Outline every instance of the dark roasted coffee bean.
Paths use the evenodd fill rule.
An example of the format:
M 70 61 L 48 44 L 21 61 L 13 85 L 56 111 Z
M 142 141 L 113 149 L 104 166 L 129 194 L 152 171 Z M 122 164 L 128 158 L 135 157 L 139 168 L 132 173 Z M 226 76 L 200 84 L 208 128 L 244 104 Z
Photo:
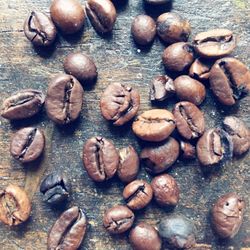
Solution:
M 127 205 L 130 209 L 137 210 L 141 209 L 145 207 L 149 204 L 152 199 L 153 195 L 153 191 L 150 185 L 146 181 L 142 180 L 135 180 L 127 185 L 124 189 L 123 192 L 123 197 L 126 201 Z
M 144 112 L 135 119 L 132 126 L 133 132 L 141 139 L 147 141 L 156 141 L 154 142 L 162 141 L 168 137 L 173 131 L 175 128 L 175 120 L 173 114 L 167 110 L 161 109 L 153 109 Z
M 130 145 L 129 147 L 123 148 L 119 150 L 119 164 L 117 172 L 119 179 L 124 182 L 130 182 L 137 178 L 136 177 L 138 173 L 139 169 L 139 158 L 137 153 L 134 148 Z
M 172 0 L 144 0 L 145 2 L 146 3 L 152 5 L 162 5 L 172 2 Z
M 34 127 L 29 127 L 18 130 L 14 135 L 13 135 L 10 147 L 10 152 L 13 157 L 18 160 L 24 163 L 30 162 L 36 160 L 42 153 L 44 149 L 45 143 L 45 139 L 44 135 L 42 131 Z
M 195 146 L 194 146 L 190 143 L 188 142 L 182 141 L 180 142 L 180 146 L 181 154 L 182 158 L 187 159 L 192 159 L 196 158 L 196 150 Z
M 48 88 L 45 105 L 47 113 L 50 119 L 57 123 L 62 125 L 71 123 L 79 117 L 82 108 L 83 98 L 83 89 L 81 85 L 75 77 L 65 74 L 59 74 L 51 80 Z
M 86 4 L 86 12 L 89 19 L 92 25 L 97 32 L 102 34 L 105 33 L 111 32 L 115 23 L 117 14 L 116 15 L 116 10 L 113 4 L 110 0 L 88 0 Z
M 117 205 L 105 211 L 103 218 L 103 224 L 107 231 L 112 234 L 119 234 L 124 232 L 131 228 L 135 218 L 134 214 L 130 209 L 125 206 L 119 205 Z
M 0 221 L 5 224 L 10 225 L 8 226 L 18 225 L 24 222 L 29 218 L 31 210 L 31 204 L 26 192 L 21 188 L 15 185 L 10 184 L 10 185 L 5 188 L 5 189 L 0 191 Z
M 212 224 L 215 231 L 220 238 L 233 238 L 238 232 L 242 223 L 245 207 L 245 201 L 241 198 L 235 193 L 227 193 L 219 198 L 214 205 L 212 209 L 211 215 L 212 219 Z
M 109 179 L 113 177 L 117 170 L 119 162 L 119 155 L 112 141 L 106 139 L 102 137 L 93 137 L 88 139 L 85 144 L 83 148 L 83 163 L 86 170 L 90 178 L 97 182 L 101 182 Z
M 130 231 L 129 238 L 130 243 L 132 246 L 133 250 L 160 250 L 162 245 L 162 242 L 156 229 L 152 226 L 143 222 L 142 222 L 137 225 Z
M 204 133 L 205 129 L 205 121 L 204 116 L 200 109 L 197 106 L 190 102 L 186 102 L 184 101 L 176 104 L 173 110 L 173 112 L 176 122 L 176 126 L 179 133 L 185 138 L 189 140 L 189 139 L 193 139 L 199 137 Z
M 129 86 L 124 85 L 119 83 L 112 83 L 107 87 L 102 95 L 100 102 L 100 106 L 103 117 L 108 120 L 113 122 L 113 125 L 120 126 L 124 124 L 133 118 L 137 113 L 139 109 L 140 103 L 140 99 L 139 92 L 135 89 Z
M 216 97 L 217 97 L 218 101 L 225 105 L 235 105 L 236 101 L 242 98 L 247 95 L 250 90 L 250 72 L 247 67 L 243 63 L 238 60 L 234 58 L 228 58 L 224 58 L 216 61 L 212 68 L 210 72 L 210 85 L 213 92 Z
M 207 59 L 197 58 L 193 63 L 191 66 L 189 70 L 189 74 L 191 77 L 201 81 L 202 80 L 208 80 L 210 75 L 210 70 L 212 66 L 214 61 L 209 60 Z
M 225 29 L 213 29 L 215 30 L 211 30 L 197 34 L 194 39 L 194 43 L 197 53 L 198 53 L 203 57 L 221 57 L 230 54 L 234 50 L 236 46 L 237 40 L 232 31 Z
M 143 164 L 144 164 L 147 171 L 152 174 L 157 174 L 163 172 L 171 166 L 172 166 L 177 159 L 179 155 L 179 144 L 174 138 L 170 137 L 167 140 L 160 144 L 150 146 L 143 149 L 140 155 L 140 159 L 141 159 Z
M 84 10 L 82 5 L 77 1 L 79 0 L 53 0 L 50 9 L 51 18 L 59 29 L 64 33 L 67 34 L 72 34 L 77 32 L 81 30 L 84 24 L 85 16 Z
M 163 63 L 167 70 L 179 72 L 185 71 L 193 62 L 194 60 L 194 55 L 192 46 L 190 44 L 182 42 L 178 42 L 180 43 L 175 43 L 167 47 L 164 51 L 162 57 Z
M 60 203 L 68 198 L 71 186 L 67 177 L 64 173 L 55 172 L 46 176 L 44 180 L 42 182 L 40 186 L 40 192 L 44 195 L 43 199 L 50 204 L 56 204 Z
M 62 213 L 61 215 L 54 224 L 51 229 L 48 235 L 48 240 L 47 244 L 48 246 L 48 250 L 64 249 L 65 250 L 77 250 L 81 244 L 85 236 L 86 231 L 87 227 L 87 219 L 83 211 L 75 206 Z

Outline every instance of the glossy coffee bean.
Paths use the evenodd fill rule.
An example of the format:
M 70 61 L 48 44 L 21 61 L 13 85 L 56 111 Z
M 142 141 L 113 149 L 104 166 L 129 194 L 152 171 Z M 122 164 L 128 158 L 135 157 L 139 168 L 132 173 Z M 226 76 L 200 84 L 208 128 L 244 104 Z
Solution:
M 180 147 L 181 153 L 182 158 L 187 159 L 192 159 L 196 158 L 196 150 L 195 146 L 194 146 L 190 143 L 185 141 L 181 141 L 180 143 Z
M 172 2 L 172 0 L 144 0 L 145 3 L 152 5 L 162 5 Z
M 250 90 L 250 72 L 247 67 L 243 63 L 238 60 L 234 58 L 228 58 L 223 58 L 216 61 L 212 68 L 210 72 L 210 85 L 212 90 L 214 94 L 217 98 L 220 103 L 230 106 L 235 104 L 237 100 L 238 100 L 246 96 Z
M 143 149 L 140 155 L 140 158 L 147 171 L 152 174 L 157 174 L 163 172 L 171 166 L 172 166 L 177 159 L 179 155 L 179 144 L 174 138 L 170 137 L 168 139 L 160 144 L 150 146 Z
M 84 145 L 83 150 L 83 164 L 88 174 L 91 179 L 97 182 L 101 182 L 109 179 L 113 177 L 117 170 L 119 163 L 119 155 L 112 141 L 102 137 L 93 137 L 88 139 Z
M 56 221 L 49 232 L 48 237 L 47 246 L 48 250 L 63 249 L 77 250 L 81 244 L 85 236 L 87 227 L 87 219 L 83 211 L 75 206 L 63 212 L 59 218 Z
M 13 157 L 23 163 L 31 162 L 32 161 L 36 160 L 42 153 L 44 149 L 45 143 L 45 139 L 44 135 L 42 131 L 34 127 L 29 127 L 18 130 L 14 135 L 13 135 L 10 146 L 10 152 Z
M 0 190 L 0 221 L 5 224 L 11 226 L 19 225 L 20 224 L 24 222 L 29 218 L 31 210 L 31 204 L 26 192 L 21 188 L 15 185 L 9 184 L 4 190 Z
M 173 113 L 176 121 L 176 125 L 177 129 L 181 136 L 182 136 L 186 139 L 193 139 L 199 137 L 204 133 L 205 129 L 205 121 L 204 116 L 202 112 L 197 106 L 190 102 L 183 101 L 178 103 L 174 106 Z
M 215 231 L 220 238 L 233 238 L 238 232 L 240 228 L 243 221 L 243 217 L 245 208 L 245 201 L 241 198 L 235 193 L 227 193 L 219 198 L 214 205 L 211 212 L 211 218 L 213 227 Z
M 24 89 L 13 94 L 3 102 L 1 110 L 1 116 L 4 118 L 11 120 L 16 120 L 28 118 L 32 117 L 40 111 L 43 105 L 45 100 L 45 96 L 41 91 L 32 89 Z
M 124 189 L 123 192 L 123 198 L 124 198 L 126 202 L 128 207 L 133 210 L 137 210 L 141 209 L 145 207 L 149 204 L 152 199 L 153 195 L 153 191 L 150 185 L 146 181 L 142 180 L 135 180 L 127 185 Z
M 24 26 L 24 32 L 26 36 L 34 45 L 39 46 L 49 46 L 54 42 L 57 33 L 56 28 L 54 24 L 50 18 L 45 14 L 41 12 L 36 11 L 32 11 L 25 21 Z
M 83 98 L 83 89 L 81 85 L 75 77 L 65 74 L 59 74 L 50 80 L 45 103 L 47 114 L 51 120 L 58 124 L 63 125 L 68 124 L 76 120 L 79 116 L 82 108 Z
M 234 50 L 236 46 L 237 40 L 235 36 L 232 31 L 225 29 L 213 29 L 215 30 L 210 30 L 205 32 L 199 33 L 199 34 L 195 36 L 194 41 L 195 48 L 198 54 L 202 57 L 208 57 L 206 58 L 215 57 L 221 57 L 230 54 Z
M 204 80 L 208 80 L 210 75 L 210 70 L 213 64 L 213 61 L 207 59 L 197 58 L 193 63 L 190 68 L 189 71 L 189 76 L 196 79 L 200 81 Z
M 144 112 L 135 119 L 132 126 L 133 132 L 141 139 L 147 141 L 157 142 L 162 141 L 168 137 L 172 133 L 175 128 L 175 120 L 173 114 L 167 110 L 161 109 L 153 109 Z
M 125 206 L 119 205 L 117 205 L 105 211 L 103 218 L 103 224 L 105 228 L 109 233 L 114 234 L 119 234 L 124 232 L 130 229 L 131 228 L 135 218 L 134 214 L 130 209 Z

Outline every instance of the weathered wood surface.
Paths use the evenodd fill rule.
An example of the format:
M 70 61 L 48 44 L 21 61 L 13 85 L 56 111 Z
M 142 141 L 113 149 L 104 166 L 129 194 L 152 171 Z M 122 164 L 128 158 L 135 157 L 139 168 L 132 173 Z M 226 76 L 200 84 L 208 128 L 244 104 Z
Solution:
M 65 206 L 78 205 L 85 210 L 89 219 L 89 229 L 82 249 L 100 250 L 113 249 L 121 250 L 130 249 L 126 235 L 112 237 L 107 234 L 102 226 L 102 214 L 105 209 L 119 203 L 123 203 L 122 194 L 123 185 L 115 179 L 104 185 L 95 185 L 88 177 L 82 167 L 81 154 L 83 143 L 91 136 L 100 135 L 112 138 L 118 149 L 132 143 L 140 152 L 140 145 L 131 131 L 130 124 L 122 128 L 115 128 L 110 125 L 102 118 L 99 108 L 99 99 L 102 91 L 109 83 L 117 81 L 130 84 L 137 87 L 140 91 L 142 101 L 140 111 L 149 109 L 151 105 L 148 96 L 148 89 L 149 83 L 153 76 L 164 73 L 164 69 L 161 63 L 161 54 L 164 47 L 157 38 L 151 49 L 145 51 L 137 49 L 130 36 L 130 24 L 135 15 L 146 12 L 155 17 L 160 13 L 151 9 L 145 9 L 141 0 L 131 0 L 118 9 L 118 19 L 112 36 L 103 39 L 97 35 L 88 22 L 82 34 L 76 37 L 59 37 L 54 48 L 47 51 L 34 49 L 24 35 L 22 25 L 27 14 L 32 10 L 41 10 L 48 13 L 50 0 L 0 0 L 1 9 L 0 21 L 0 103 L 12 92 L 24 88 L 36 88 L 46 91 L 49 78 L 58 73 L 63 71 L 62 64 L 65 56 L 69 53 L 75 51 L 82 51 L 90 55 L 95 59 L 99 73 L 98 81 L 94 88 L 85 91 L 84 107 L 79 121 L 70 127 L 65 129 L 55 126 L 46 116 L 44 111 L 41 115 L 32 120 L 12 124 L 0 117 L 0 189 L 12 182 L 25 187 L 32 199 L 32 215 L 29 221 L 23 225 L 13 229 L 0 225 L 0 248 L 5 250 L 26 249 L 46 249 L 47 232 L 63 209 L 52 209 L 42 201 L 42 195 L 36 190 L 43 175 L 54 170 L 65 171 L 72 180 L 73 192 L 70 200 Z M 212 245 L 211 249 L 238 249 L 250 247 L 250 214 L 249 201 L 250 179 L 250 161 L 249 154 L 226 165 L 215 174 L 209 177 L 203 177 L 197 161 L 184 162 L 179 160 L 169 171 L 178 181 L 181 191 L 181 197 L 179 205 L 175 208 L 175 212 L 180 212 L 194 220 L 198 230 L 197 239 L 199 243 Z M 239 44 L 234 54 L 250 67 L 250 0 L 216 0 L 212 1 L 188 0 L 175 0 L 171 9 L 190 19 L 193 29 L 193 35 L 208 28 L 225 27 L 232 29 L 239 37 Z M 246 199 L 248 206 L 244 221 L 239 234 L 232 240 L 224 242 L 218 241 L 211 230 L 209 222 L 209 209 L 218 196 L 229 191 L 236 191 Z M 12 133 L 25 125 L 36 125 L 45 130 L 47 143 L 43 160 L 30 166 L 24 167 L 13 160 L 9 154 L 9 144 Z M 227 110 L 221 109 L 211 97 L 211 92 L 207 91 L 207 98 L 201 107 L 205 113 L 207 128 L 220 124 L 223 117 L 228 114 L 235 114 L 250 125 L 249 112 L 249 97 L 241 101 L 239 105 Z M 153 224 L 169 212 L 152 203 L 149 207 L 136 213 L 136 222 L 143 221 Z M 139 178 L 152 179 L 142 167 Z M 165 103 L 160 106 L 171 109 L 175 100 Z M 160 12 L 168 11 L 164 8 Z

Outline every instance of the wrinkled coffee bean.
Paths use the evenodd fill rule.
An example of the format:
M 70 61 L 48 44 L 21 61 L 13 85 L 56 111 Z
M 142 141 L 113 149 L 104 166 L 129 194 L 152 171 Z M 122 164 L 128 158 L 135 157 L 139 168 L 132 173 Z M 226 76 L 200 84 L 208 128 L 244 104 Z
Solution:
M 11 120 L 15 120 L 29 118 L 33 116 L 38 113 L 41 109 L 44 103 L 45 99 L 45 95 L 40 91 L 32 89 L 24 89 L 13 94 L 3 102 L 1 110 L 1 116 L 7 119 Z
M 134 214 L 130 209 L 125 206 L 119 205 L 117 205 L 105 211 L 103 218 L 103 224 L 107 231 L 112 234 L 119 234 L 124 232 L 131 228 L 135 218 Z
M 57 33 L 56 28 L 51 19 L 45 14 L 41 12 L 33 11 L 32 11 L 25 21 L 24 26 L 24 32 L 26 36 L 34 45 L 39 46 L 49 46 L 54 42 Z
M 133 132 L 141 139 L 147 141 L 157 142 L 162 141 L 168 137 L 173 131 L 175 128 L 175 120 L 173 114 L 167 110 L 161 109 L 153 109 L 144 112 L 135 119 L 132 126 Z
M 187 159 L 192 159 L 196 158 L 196 150 L 195 146 L 194 146 L 190 143 L 188 142 L 182 141 L 180 142 L 180 146 L 181 154 L 182 158 Z
M 204 133 L 205 129 L 205 121 L 204 116 L 200 109 L 197 106 L 190 102 L 186 102 L 184 101 L 178 103 L 174 106 L 173 113 L 176 121 L 176 125 L 177 129 L 181 136 L 182 136 L 186 139 L 193 139 L 199 137 Z
M 171 2 L 173 0 L 144 0 L 145 2 L 145 3 L 153 5 L 163 5 Z
M 44 135 L 42 131 L 34 127 L 28 127 L 19 130 L 14 134 L 11 141 L 10 150 L 11 155 L 16 159 L 23 163 L 25 163 L 33 161 L 37 159 L 42 153 L 44 149 L 45 143 L 45 139 Z
M 77 250 L 81 244 L 85 236 L 86 231 L 87 227 L 87 219 L 83 211 L 76 206 L 75 206 L 63 212 L 54 224 L 51 229 L 48 235 L 48 240 L 47 244 L 48 246 L 48 250 L 64 249 L 71 250 Z
M 40 186 L 40 192 L 44 195 L 43 199 L 50 204 L 55 205 L 53 204 L 58 204 L 65 200 L 69 197 L 70 188 L 71 188 L 69 181 L 67 177 L 64 173 L 55 172 L 46 176 L 44 180 L 42 182 Z
M 230 54 L 234 50 L 236 46 L 237 40 L 232 31 L 225 29 L 213 29 L 215 30 L 210 30 L 205 32 L 199 33 L 199 34 L 195 36 L 194 41 L 195 48 L 198 54 L 203 57 L 221 57 Z
M 9 184 L 5 189 L 0 191 L 0 221 L 5 224 L 11 226 L 19 225 L 20 224 L 24 222 L 29 218 L 31 210 L 31 204 L 26 192 L 21 188 L 15 185 Z
M 249 93 L 250 89 L 250 72 L 247 67 L 243 63 L 238 60 L 234 58 L 224 58 L 216 61 L 210 72 L 210 77 L 209 79 L 211 88 L 214 94 L 217 98 L 219 102 L 225 105 L 235 105 L 236 101 L 244 97 Z
M 123 192 L 123 197 L 126 201 L 127 205 L 130 209 L 137 210 L 141 209 L 145 207 L 149 204 L 152 199 L 153 195 L 153 191 L 150 185 L 146 181 L 142 180 L 135 180 L 127 185 L 124 189 Z
M 114 125 L 119 126 L 123 125 L 134 117 L 137 113 L 139 109 L 140 103 L 140 96 L 138 91 L 130 86 L 126 86 L 122 84 L 118 83 L 112 83 L 106 88 L 101 97 L 100 103 L 100 107 L 103 117 L 108 120 L 113 122 Z
M 238 232 L 242 223 L 245 207 L 245 201 L 241 198 L 235 193 L 227 193 L 219 198 L 214 205 L 212 209 L 211 215 L 212 219 L 212 224 L 215 231 L 220 238 L 233 238 Z
M 204 80 L 208 80 L 210 75 L 210 70 L 213 64 L 213 61 L 207 59 L 197 58 L 193 63 L 190 68 L 189 70 L 189 74 L 191 77 L 196 79 L 200 81 Z
M 80 114 L 82 108 L 83 100 L 83 89 L 80 83 L 72 76 L 65 74 L 59 74 L 50 81 L 48 89 L 45 103 L 47 114 L 51 120 L 61 125 L 68 124 L 72 122 L 78 118 Z
M 88 139 L 85 144 L 83 148 L 83 163 L 86 170 L 90 178 L 97 182 L 101 182 L 109 179 L 113 177 L 117 170 L 119 162 L 119 155 L 112 141 L 106 139 L 102 137 L 93 137 Z
M 160 144 L 147 147 L 146 147 L 141 151 L 140 158 L 143 164 L 144 164 L 147 171 L 152 174 L 157 174 L 163 172 L 171 166 L 172 166 L 177 159 L 179 155 L 179 144 L 174 138 L 170 137 L 167 140 Z

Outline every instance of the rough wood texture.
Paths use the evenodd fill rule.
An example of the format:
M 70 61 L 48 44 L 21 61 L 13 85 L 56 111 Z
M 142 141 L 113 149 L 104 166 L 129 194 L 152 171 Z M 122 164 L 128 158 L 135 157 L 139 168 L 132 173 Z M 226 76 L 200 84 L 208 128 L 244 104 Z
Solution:
M 24 35 L 22 26 L 27 14 L 32 10 L 41 10 L 48 13 L 50 0 L 0 0 L 1 9 L 0 22 L 0 103 L 12 92 L 24 88 L 36 88 L 46 91 L 48 81 L 54 74 L 64 71 L 62 66 L 65 55 L 74 51 L 81 51 L 90 55 L 95 59 L 99 73 L 98 83 L 91 89 L 85 89 L 84 106 L 80 119 L 69 128 L 59 128 L 49 121 L 44 112 L 39 116 L 31 120 L 11 124 L 0 117 L 0 188 L 4 187 L 9 183 L 15 183 L 25 187 L 32 199 L 32 215 L 28 222 L 21 226 L 13 229 L 0 225 L 0 248 L 5 250 L 26 249 L 46 249 L 47 232 L 64 208 L 52 209 L 42 201 L 42 197 L 37 188 L 43 175 L 55 170 L 65 171 L 72 180 L 73 192 L 70 200 L 65 206 L 78 205 L 86 211 L 89 221 L 89 227 L 87 236 L 81 249 L 101 250 L 112 249 L 122 250 L 130 249 L 126 235 L 111 237 L 105 231 L 102 226 L 102 214 L 105 209 L 119 203 L 123 203 L 121 194 L 123 186 L 118 180 L 114 179 L 106 184 L 95 184 L 88 177 L 82 166 L 81 155 L 83 143 L 90 137 L 94 135 L 100 135 L 112 138 L 118 149 L 131 143 L 140 151 L 140 145 L 131 131 L 130 124 L 122 128 L 114 128 L 102 118 L 99 108 L 99 99 L 102 91 L 110 83 L 116 81 L 131 84 L 140 90 L 142 101 L 140 111 L 149 109 L 151 105 L 148 96 L 148 89 L 149 83 L 153 76 L 164 73 L 164 69 L 161 63 L 161 54 L 164 47 L 157 38 L 150 50 L 141 50 L 135 46 L 130 36 L 130 25 L 134 16 L 141 13 L 148 13 L 155 17 L 161 12 L 166 12 L 167 8 L 156 11 L 152 8 L 144 8 L 142 0 L 130 0 L 118 9 L 118 19 L 112 36 L 103 39 L 96 34 L 91 25 L 87 21 L 83 33 L 75 37 L 58 37 L 55 47 L 47 51 L 34 49 Z M 184 162 L 179 160 L 168 172 L 176 178 L 180 186 L 181 192 L 180 204 L 173 211 L 182 213 L 194 220 L 197 227 L 197 241 L 201 244 L 195 249 L 247 249 L 250 245 L 250 215 L 249 201 L 250 179 L 250 159 L 248 155 L 229 163 L 212 175 L 207 177 L 202 174 L 197 161 Z M 193 28 L 193 35 L 208 28 L 225 27 L 232 29 L 239 37 L 238 49 L 233 53 L 250 67 L 250 28 L 249 24 L 250 16 L 250 0 L 216 0 L 212 1 L 188 0 L 175 0 L 172 9 L 190 20 Z M 232 241 L 220 241 L 214 236 L 209 223 L 209 211 L 214 201 L 221 195 L 229 191 L 236 191 L 246 199 L 248 205 L 243 224 L 239 233 Z M 25 125 L 36 125 L 45 130 L 47 140 L 46 151 L 42 160 L 24 168 L 9 156 L 9 144 L 12 133 Z M 224 116 L 228 114 L 234 114 L 241 118 L 250 125 L 249 114 L 250 108 L 249 97 L 242 100 L 238 106 L 225 110 L 216 104 L 208 89 L 206 101 L 200 106 L 205 113 L 207 128 L 220 124 Z M 149 207 L 136 213 L 136 222 L 143 221 L 154 224 L 163 216 L 169 212 L 152 203 Z M 152 179 L 142 168 L 139 177 L 148 180 Z M 177 100 L 172 100 L 160 106 L 171 110 L 173 103 Z

